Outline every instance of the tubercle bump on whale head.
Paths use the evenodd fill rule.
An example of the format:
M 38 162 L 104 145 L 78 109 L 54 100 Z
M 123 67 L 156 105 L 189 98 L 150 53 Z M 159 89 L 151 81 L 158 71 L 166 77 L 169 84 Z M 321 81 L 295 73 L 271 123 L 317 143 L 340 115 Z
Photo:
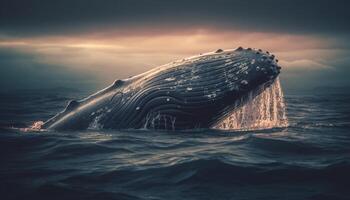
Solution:
M 248 67 L 248 69 L 245 73 L 247 74 L 245 79 L 241 82 L 241 86 L 244 88 L 256 87 L 256 85 L 271 82 L 275 80 L 280 73 L 282 67 L 278 64 L 278 60 L 275 55 L 268 51 L 264 51 L 261 49 L 256 49 L 239 47 L 233 51 L 235 51 L 240 54 L 244 54 L 245 57 L 250 58 L 251 62 Z

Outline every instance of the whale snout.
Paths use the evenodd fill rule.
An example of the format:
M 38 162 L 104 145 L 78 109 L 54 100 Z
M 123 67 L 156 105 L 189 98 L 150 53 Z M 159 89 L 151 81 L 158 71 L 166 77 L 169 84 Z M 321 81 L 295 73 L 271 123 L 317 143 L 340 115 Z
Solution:
M 276 60 L 274 55 L 270 55 L 269 52 L 267 52 L 260 57 L 261 63 L 261 67 L 264 74 L 272 75 L 273 76 L 277 76 L 280 72 L 281 68 L 278 64 L 278 60 L 277 59 Z
M 264 52 L 260 49 L 256 50 L 250 50 L 252 54 L 255 54 L 256 56 L 257 64 L 256 66 L 252 66 L 258 71 L 260 70 L 263 74 L 268 75 L 277 76 L 280 72 L 281 68 L 278 64 L 278 60 L 274 55 L 267 51 Z
M 243 54 L 247 59 L 248 57 L 247 64 L 248 68 L 245 72 L 246 75 L 244 80 L 242 82 L 244 87 L 254 88 L 258 85 L 267 84 L 272 82 L 279 74 L 282 66 L 278 65 L 278 60 L 275 55 L 271 54 L 270 52 L 259 49 L 245 48 L 240 47 L 235 50 Z

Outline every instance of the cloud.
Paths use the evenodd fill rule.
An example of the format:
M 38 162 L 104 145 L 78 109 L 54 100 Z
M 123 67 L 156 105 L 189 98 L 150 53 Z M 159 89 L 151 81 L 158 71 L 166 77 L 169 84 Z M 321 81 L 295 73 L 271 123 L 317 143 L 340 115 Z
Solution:
M 314 53 L 309 52 L 309 54 L 301 54 L 299 58 L 303 57 L 307 59 L 298 59 L 290 61 L 281 61 L 282 69 L 281 78 L 282 84 L 287 93 L 299 91 L 306 91 L 310 92 L 315 88 L 320 88 L 325 87 L 329 88 L 332 87 L 337 88 L 335 87 L 350 88 L 350 81 L 348 77 L 350 73 L 350 59 L 345 55 L 349 55 L 349 52 L 342 50 L 342 51 L 330 49 L 328 54 L 326 50 L 322 50 L 323 53 L 327 55 L 332 55 L 327 57 L 317 56 L 321 50 L 314 50 Z M 294 57 L 299 54 L 296 54 L 291 56 Z
M 288 71 L 309 71 L 326 70 L 330 70 L 334 69 L 334 67 L 326 64 L 320 63 L 316 61 L 304 59 L 300 59 L 302 60 L 289 61 L 285 61 L 281 60 L 280 64 L 285 67 Z
M 112 32 L 106 33 L 83 34 L 78 36 L 73 35 L 69 36 L 52 36 L 25 38 L 16 38 L 0 42 L 0 47 L 5 48 L 14 49 L 18 52 L 25 54 L 35 55 L 36 61 L 43 65 L 46 64 L 48 69 L 52 66 L 64 66 L 64 69 L 79 71 L 89 74 L 98 82 L 102 85 L 107 85 L 116 79 L 120 79 L 141 73 L 155 67 L 175 60 L 218 49 L 232 49 L 240 46 L 261 48 L 272 52 L 276 52 L 277 58 L 281 54 L 284 61 L 290 62 L 290 58 L 286 52 L 296 52 L 307 49 L 323 48 L 327 46 L 325 42 L 316 37 L 297 35 L 271 33 L 239 31 L 201 30 L 195 30 L 197 29 L 165 34 L 167 33 L 162 33 L 156 34 L 151 37 L 147 35 L 126 35 Z M 294 54 L 295 59 L 303 59 L 302 55 Z M 290 40 L 299 42 L 290 44 Z
M 260 1 L 254 0 L 229 0 L 207 1 L 199 0 L 189 1 L 185 0 L 169 1 L 125 0 L 106 0 L 102 1 L 96 0 L 68 0 L 52 1 L 30 0 L 23 1 L 19 0 L 3 0 L 0 4 L 0 32 L 5 36 L 52 35 L 61 35 L 67 33 L 95 32 L 96 29 L 103 30 L 114 28 L 123 31 L 137 28 L 151 32 L 155 29 L 162 31 L 171 31 L 179 29 L 196 28 L 209 28 L 233 30 L 264 31 L 286 33 L 334 33 L 347 35 L 350 30 L 350 26 L 348 22 L 350 15 L 348 8 L 350 4 L 348 0 L 339 0 L 335 2 L 330 0 L 320 0 L 316 2 L 300 0 L 287 1 L 271 0 Z
M 340 0 L 335 3 L 330 0 L 321 0 L 317 2 L 297 0 L 280 2 L 276 0 L 255 1 L 251 0 L 186 1 L 108 0 L 74 0 L 47 1 L 33 0 L 2 0 L 0 4 L 0 45 L 1 83 L 10 88 L 40 87 L 40 83 L 46 81 L 45 86 L 72 85 L 80 87 L 94 83 L 100 87 L 108 84 L 117 78 L 123 78 L 143 72 L 156 66 L 189 56 L 218 49 L 230 49 L 239 46 L 260 48 L 274 53 L 283 67 L 281 76 L 287 88 L 309 88 L 322 84 L 337 84 L 350 85 L 346 76 L 349 72 L 350 61 L 345 58 L 350 56 L 350 25 L 348 21 L 350 15 L 348 11 L 349 1 Z

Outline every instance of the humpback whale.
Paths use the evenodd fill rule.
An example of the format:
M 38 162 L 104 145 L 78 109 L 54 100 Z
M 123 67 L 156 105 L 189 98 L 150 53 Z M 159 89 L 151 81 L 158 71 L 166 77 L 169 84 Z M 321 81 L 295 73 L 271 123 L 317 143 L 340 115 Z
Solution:
M 175 61 L 155 68 L 146 72 L 127 79 L 117 80 L 110 86 L 94 94 L 83 99 L 70 101 L 64 110 L 45 122 L 41 128 L 53 130 L 109 129 L 145 128 L 152 129 L 178 129 L 211 128 L 221 121 L 236 109 L 243 105 L 249 95 L 256 96 L 271 85 L 280 72 L 280 67 L 274 55 L 260 49 L 240 48 L 225 50 L 219 49 L 215 51 Z

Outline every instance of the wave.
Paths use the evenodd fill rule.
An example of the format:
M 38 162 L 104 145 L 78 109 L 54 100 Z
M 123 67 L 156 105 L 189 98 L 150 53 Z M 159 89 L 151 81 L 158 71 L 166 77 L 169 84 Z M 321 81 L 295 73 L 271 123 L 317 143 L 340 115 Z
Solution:
M 335 186 L 338 192 L 342 194 L 346 193 L 346 185 L 350 177 L 347 172 L 350 170 L 350 164 L 346 162 L 335 163 L 323 168 L 313 168 L 289 165 L 277 162 L 262 164 L 257 166 L 241 165 L 228 163 L 218 159 L 202 159 L 177 164 L 165 167 L 154 167 L 142 170 L 130 169 L 103 171 L 98 170 L 86 173 L 78 172 L 73 173 L 69 172 L 70 175 L 62 175 L 42 183 L 32 184 L 30 189 L 24 187 L 19 189 L 27 191 L 26 196 L 37 199 L 43 199 L 50 196 L 67 199 L 93 199 L 97 198 L 110 199 L 162 199 L 170 193 L 165 189 L 173 188 L 175 195 L 168 198 L 174 199 L 181 194 L 181 190 L 185 188 L 195 194 L 203 192 L 209 187 L 234 190 L 237 187 L 245 189 L 260 188 L 262 185 L 271 187 L 271 191 L 278 191 L 278 185 L 302 185 L 318 185 L 323 184 Z M 145 189 L 151 193 L 160 195 L 154 197 L 146 195 Z M 318 196 L 330 196 L 326 193 L 322 193 Z M 216 197 L 212 194 L 208 194 L 208 197 Z M 36 175 L 39 176 L 46 172 L 42 172 Z M 255 198 L 262 194 L 256 193 Z M 234 192 L 228 195 L 234 195 Z M 59 174 L 56 172 L 51 173 Z
M 77 132 L 17 133 L 0 133 L 0 156 L 3 163 L 0 167 L 0 189 L 3 199 L 18 199 L 22 198 L 41 199 L 183 199 L 229 199 L 235 197 L 253 199 L 264 197 L 270 199 L 281 199 L 270 195 L 276 192 L 280 194 L 299 195 L 296 199 L 325 198 L 338 199 L 349 194 L 346 188 L 350 179 L 349 172 L 350 168 L 348 144 L 341 148 L 313 143 L 305 138 L 296 137 L 288 130 L 283 130 L 252 132 L 232 132 L 205 130 L 193 132 L 157 132 L 141 130 L 115 131 L 98 132 L 94 131 Z M 306 189 L 312 186 L 312 192 Z
M 350 178 L 349 119 L 348 97 L 336 96 L 287 96 L 286 101 L 289 126 L 284 128 L 276 128 L 261 130 L 242 131 L 202 129 L 186 131 L 126 130 L 91 130 L 80 132 L 19 132 L 15 129 L 0 128 L 0 189 L 1 199 L 149 199 L 269 199 L 347 199 L 350 195 L 348 188 Z M 29 91 L 24 97 L 9 96 L 0 100 L 0 126 L 4 125 L 27 126 L 37 120 L 49 118 L 51 114 L 62 109 L 65 105 L 64 99 L 70 99 L 69 95 L 47 95 L 39 94 L 35 96 Z

